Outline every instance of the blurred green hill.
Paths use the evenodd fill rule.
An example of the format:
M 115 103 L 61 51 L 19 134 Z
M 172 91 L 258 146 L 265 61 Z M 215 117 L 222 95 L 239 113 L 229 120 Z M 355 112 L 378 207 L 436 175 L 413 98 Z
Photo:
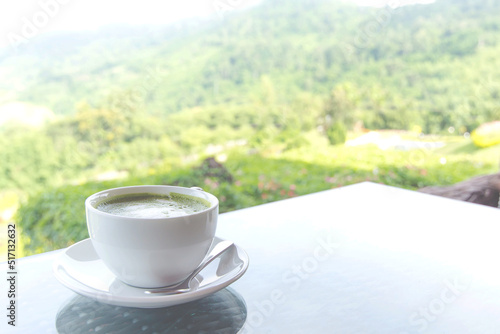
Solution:
M 500 145 L 480 149 L 472 144 L 468 134 L 483 123 L 500 119 L 500 1 L 439 0 L 432 4 L 381 8 L 356 7 L 342 2 L 322 0 L 268 0 L 254 7 L 203 20 L 191 20 L 168 26 L 108 26 L 92 32 L 43 34 L 16 49 L 0 49 L 0 111 L 7 111 L 0 116 L 0 225 L 12 219 L 18 223 L 26 255 L 62 247 L 86 237 L 83 199 L 101 189 L 136 184 L 176 184 L 186 186 L 200 186 L 220 197 L 223 212 L 367 180 L 411 189 L 438 184 L 451 184 L 479 174 L 498 172 Z M 214 155 L 232 177 L 221 179 L 205 171 L 201 161 Z
M 140 108 L 144 113 L 161 116 L 182 111 L 187 108 L 232 104 L 248 104 L 260 98 L 271 83 L 274 89 L 266 103 L 287 103 L 302 91 L 323 97 L 339 86 L 348 86 L 355 101 L 355 114 L 370 128 L 406 128 L 419 124 L 427 134 L 450 127 L 470 131 L 482 123 L 498 116 L 500 61 L 499 57 L 500 7 L 499 1 L 439 0 L 432 4 L 381 8 L 356 7 L 342 2 L 323 0 L 268 0 L 259 5 L 243 11 L 225 12 L 223 18 L 216 15 L 211 19 L 183 22 L 170 26 L 111 26 L 88 32 L 42 35 L 15 50 L 5 49 L 0 56 L 0 94 L 8 96 L 7 100 L 26 102 L 49 108 L 59 115 L 75 115 L 78 103 L 86 102 L 97 108 L 112 94 L 128 94 L 120 103 Z

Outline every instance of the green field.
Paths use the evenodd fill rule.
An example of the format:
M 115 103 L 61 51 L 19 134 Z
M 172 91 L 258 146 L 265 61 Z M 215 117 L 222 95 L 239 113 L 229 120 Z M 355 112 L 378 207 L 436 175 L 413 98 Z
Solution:
M 145 175 L 103 182 L 89 182 L 46 189 L 30 197 L 20 208 L 17 218 L 22 235 L 25 256 L 68 246 L 75 242 L 88 237 L 85 223 L 84 200 L 90 194 L 108 188 L 130 185 L 151 184 L 171 184 L 185 186 L 199 186 L 221 198 L 220 211 L 224 212 L 364 181 L 376 182 L 409 189 L 416 189 L 424 186 L 452 184 L 477 175 L 497 172 L 500 155 L 500 146 L 482 149 L 471 146 L 470 140 L 455 136 L 423 138 L 407 133 L 403 139 L 424 142 L 443 142 L 445 146 L 435 149 L 417 149 L 406 151 L 389 148 L 383 150 L 373 144 L 351 147 L 343 145 L 332 146 L 321 137 L 313 135 L 305 136 L 306 145 L 283 151 L 282 145 L 269 146 L 259 152 L 246 147 L 230 148 L 218 153 L 224 167 L 212 169 L 200 163 L 203 157 L 188 164 L 174 166 L 164 169 L 152 169 Z

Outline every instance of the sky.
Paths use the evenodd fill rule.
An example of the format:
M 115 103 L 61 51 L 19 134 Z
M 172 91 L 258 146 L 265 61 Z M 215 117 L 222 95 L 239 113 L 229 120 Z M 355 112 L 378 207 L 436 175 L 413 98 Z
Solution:
M 167 24 L 183 19 L 197 17 L 221 17 L 226 11 L 239 10 L 258 4 L 262 0 L 191 0 L 171 1 L 149 0 L 132 1 L 112 0 L 23 0 L 19 1 L 0 1 L 0 46 L 12 45 L 40 34 L 55 30 L 64 31 L 92 30 L 104 25 L 117 23 L 136 24 Z M 350 1 L 363 6 L 367 5 L 380 7 L 387 4 L 391 6 L 417 2 L 430 2 L 430 0 L 338 0 L 342 1 Z

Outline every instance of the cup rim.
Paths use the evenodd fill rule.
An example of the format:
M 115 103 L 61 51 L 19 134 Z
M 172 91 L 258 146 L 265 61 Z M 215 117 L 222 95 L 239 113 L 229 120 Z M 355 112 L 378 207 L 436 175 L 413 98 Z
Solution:
M 188 217 L 191 217 L 204 214 L 209 211 L 217 208 L 219 204 L 218 198 L 212 194 L 202 190 L 186 187 L 167 185 L 137 185 L 133 186 L 127 186 L 111 188 L 100 191 L 93 194 L 88 197 L 85 201 L 85 205 L 86 209 L 98 214 L 111 217 L 119 218 L 125 220 L 145 220 L 154 221 L 167 220 L 171 220 Z M 207 200 L 212 204 L 207 209 L 197 212 L 180 216 L 172 217 L 136 217 L 122 216 L 109 213 L 99 210 L 90 203 L 94 198 L 105 193 L 109 192 L 118 191 L 124 189 L 136 189 L 139 188 L 144 188 L 155 189 L 166 188 L 175 190 L 176 189 L 185 189 L 205 194 L 208 198 Z

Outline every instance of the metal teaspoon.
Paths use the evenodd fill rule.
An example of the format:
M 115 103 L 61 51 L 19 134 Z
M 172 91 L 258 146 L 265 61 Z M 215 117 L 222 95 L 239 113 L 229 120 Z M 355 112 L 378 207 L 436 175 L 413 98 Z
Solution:
M 150 289 L 145 291 L 146 294 L 164 294 L 164 295 L 184 293 L 191 290 L 190 285 L 194 277 L 206 267 L 210 263 L 231 247 L 234 243 L 231 241 L 222 241 L 215 245 L 203 262 L 183 281 L 173 286 L 165 287 L 164 288 Z

